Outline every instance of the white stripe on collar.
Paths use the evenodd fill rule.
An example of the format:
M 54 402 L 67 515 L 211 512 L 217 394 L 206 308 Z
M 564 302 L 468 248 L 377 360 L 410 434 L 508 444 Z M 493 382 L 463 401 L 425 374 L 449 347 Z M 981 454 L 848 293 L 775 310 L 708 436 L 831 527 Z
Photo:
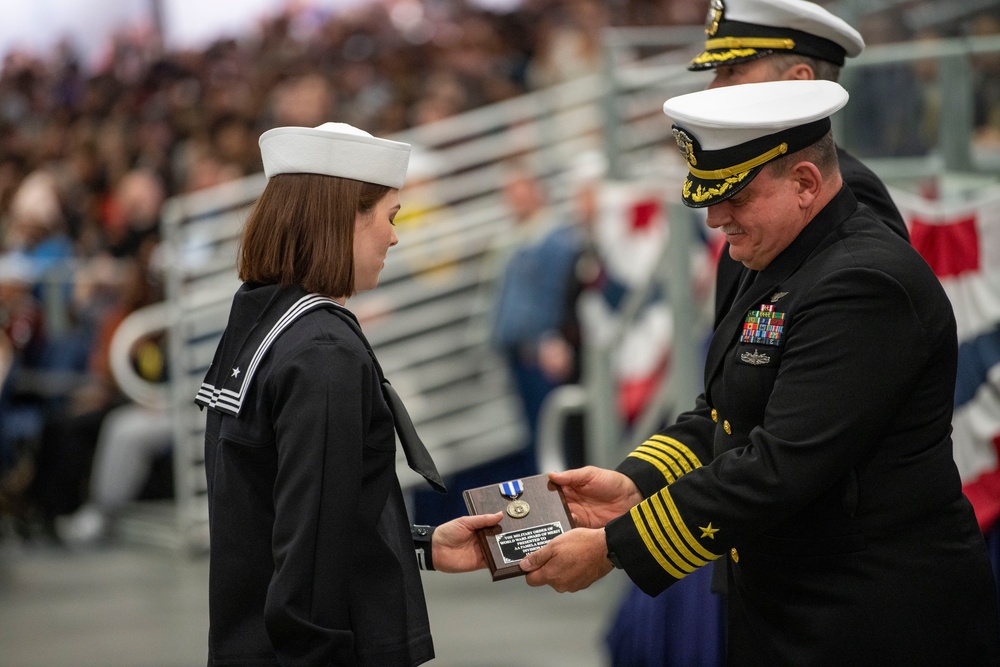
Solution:
M 219 410 L 238 417 L 245 396 L 257 368 L 270 347 L 280 334 L 300 316 L 316 308 L 332 305 L 338 308 L 345 308 L 331 298 L 315 294 L 309 294 L 302 297 L 291 306 L 274 325 L 257 348 L 245 373 L 238 392 L 214 386 L 206 382 L 202 384 L 194 400 L 198 405 Z

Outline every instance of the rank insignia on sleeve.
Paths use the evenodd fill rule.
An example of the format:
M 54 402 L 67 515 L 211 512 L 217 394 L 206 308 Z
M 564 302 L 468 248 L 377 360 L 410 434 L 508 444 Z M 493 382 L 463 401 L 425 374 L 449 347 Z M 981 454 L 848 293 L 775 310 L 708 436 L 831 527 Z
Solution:
M 766 345 L 776 346 L 781 344 L 785 322 L 785 312 L 775 312 L 774 304 L 761 304 L 758 309 L 749 311 L 744 321 L 740 342 L 745 344 Z

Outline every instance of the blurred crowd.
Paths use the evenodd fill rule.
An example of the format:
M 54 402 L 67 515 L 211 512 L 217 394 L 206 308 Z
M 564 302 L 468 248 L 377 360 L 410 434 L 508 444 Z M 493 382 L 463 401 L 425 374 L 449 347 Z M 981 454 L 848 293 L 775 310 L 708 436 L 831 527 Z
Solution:
M 946 88 L 940 77 L 961 76 L 942 68 L 938 59 L 922 59 L 910 62 L 890 63 L 853 71 L 849 62 L 845 68 L 844 77 L 851 92 L 851 103 L 845 110 L 851 133 L 843 143 L 861 157 L 925 156 L 938 145 L 941 126 L 955 110 L 954 103 L 944 97 Z M 944 3 L 908 2 L 888 11 L 874 12 L 863 17 L 857 27 L 866 40 L 866 48 L 895 43 L 929 44 L 946 38 L 1000 37 L 1000 2 L 976 11 L 972 8 L 953 12 L 945 11 Z M 974 53 L 969 60 L 970 84 L 973 90 L 972 111 L 972 152 L 979 154 L 995 155 L 1000 152 L 1000 51 Z
M 302 9 L 263 19 L 254 34 L 221 40 L 199 49 L 168 51 L 153 31 L 132 29 L 113 36 L 102 65 L 88 70 L 68 43 L 47 54 L 10 53 L 3 58 L 0 83 L 0 517 L 14 516 L 55 536 L 56 518 L 92 507 L 99 495 L 90 469 L 113 449 L 117 409 L 131 406 L 110 372 L 110 344 L 117 325 L 132 311 L 162 299 L 158 224 L 166 199 L 261 171 L 257 139 L 262 130 L 281 125 L 313 126 L 336 119 L 384 136 L 597 71 L 601 65 L 601 31 L 608 26 L 700 25 L 704 19 L 708 0 L 526 0 L 510 11 L 491 11 L 487 2 L 397 0 L 367 3 L 329 16 Z M 1000 68 L 994 53 L 977 68 L 977 132 L 987 141 L 1000 141 Z M 936 31 L 908 31 L 899 21 L 884 23 L 884 41 L 1000 33 L 1000 21 L 995 12 Z M 131 352 L 137 373 L 152 382 L 167 378 L 162 341 L 150 339 Z M 889 129 L 916 129 L 887 150 L 921 152 L 930 140 L 912 124 L 892 122 Z M 913 67 L 894 86 L 912 86 L 915 105 L 934 105 Z M 151 446 L 147 463 L 152 466 L 164 447 Z M 895 136 L 879 131 L 871 137 L 871 146 Z M 890 94 L 879 81 L 872 89 Z
M 167 51 L 150 31 L 132 29 L 113 36 L 103 65 L 87 70 L 68 43 L 48 54 L 7 53 L 0 78 L 0 517 L 17 516 L 19 529 L 58 537 L 58 518 L 84 511 L 89 526 L 104 529 L 92 511 L 98 497 L 128 495 L 99 489 L 99 481 L 115 476 L 93 469 L 121 447 L 114 444 L 121 408 L 134 409 L 110 373 L 111 341 L 117 326 L 128 313 L 162 299 L 158 228 L 161 207 L 169 197 L 198 190 L 262 170 L 256 140 L 262 130 L 281 125 L 314 126 L 335 118 L 384 136 L 592 72 L 600 66 L 600 30 L 611 25 L 660 25 L 700 23 L 706 9 L 698 3 L 640 0 L 606 3 L 595 0 L 547 0 L 523 3 L 516 11 L 494 12 L 459 1 L 371 3 L 329 16 L 302 9 L 263 19 L 254 34 L 219 40 L 201 49 Z M 135 371 L 150 382 L 166 378 L 161 340 L 133 350 Z M 145 460 L 150 466 L 163 448 L 151 446 Z M 152 424 L 162 416 L 150 412 L 141 423 Z M 132 481 L 129 493 L 141 492 Z

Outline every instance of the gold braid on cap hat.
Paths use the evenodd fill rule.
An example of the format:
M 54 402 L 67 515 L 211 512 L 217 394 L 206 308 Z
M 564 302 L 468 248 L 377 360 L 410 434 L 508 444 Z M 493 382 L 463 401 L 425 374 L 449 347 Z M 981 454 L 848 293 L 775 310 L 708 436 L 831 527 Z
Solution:
M 796 44 L 794 40 L 789 38 L 740 37 L 734 37 L 730 36 L 711 39 L 707 40 L 705 44 L 705 50 L 724 49 L 738 49 L 743 48 L 789 50 L 794 49 Z
M 739 164 L 726 168 L 714 170 L 703 170 L 695 168 L 689 160 L 689 172 L 694 176 L 700 179 L 707 180 L 718 180 L 746 172 L 771 160 L 787 152 L 788 150 L 788 143 L 784 142 L 764 153 Z
M 723 195 L 734 186 L 742 182 L 748 176 L 749 170 L 733 177 L 727 178 L 717 186 L 707 188 L 699 184 L 694 192 L 690 191 L 694 184 L 690 179 L 686 179 L 682 191 L 683 197 L 699 204 L 710 199 Z
M 705 52 L 695 58 L 691 62 L 692 65 L 702 65 L 708 62 L 721 62 L 731 60 L 737 58 L 744 58 L 755 55 L 759 52 L 755 49 L 737 49 L 719 53 Z

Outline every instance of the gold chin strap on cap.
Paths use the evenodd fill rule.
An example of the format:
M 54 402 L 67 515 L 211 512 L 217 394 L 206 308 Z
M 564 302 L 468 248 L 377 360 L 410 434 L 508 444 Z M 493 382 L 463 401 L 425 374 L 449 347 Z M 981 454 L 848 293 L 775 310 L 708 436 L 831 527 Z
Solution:
M 743 37 L 722 37 L 707 40 L 704 47 L 705 50 L 729 49 L 743 49 L 747 48 L 760 49 L 791 50 L 795 47 L 795 41 L 787 38 L 765 38 Z
M 689 164 L 688 168 L 691 175 L 704 180 L 718 180 L 730 177 L 748 171 L 769 161 L 787 152 L 788 148 L 788 143 L 783 143 L 756 157 L 734 166 L 722 169 L 714 170 L 701 170 L 694 167 Z

